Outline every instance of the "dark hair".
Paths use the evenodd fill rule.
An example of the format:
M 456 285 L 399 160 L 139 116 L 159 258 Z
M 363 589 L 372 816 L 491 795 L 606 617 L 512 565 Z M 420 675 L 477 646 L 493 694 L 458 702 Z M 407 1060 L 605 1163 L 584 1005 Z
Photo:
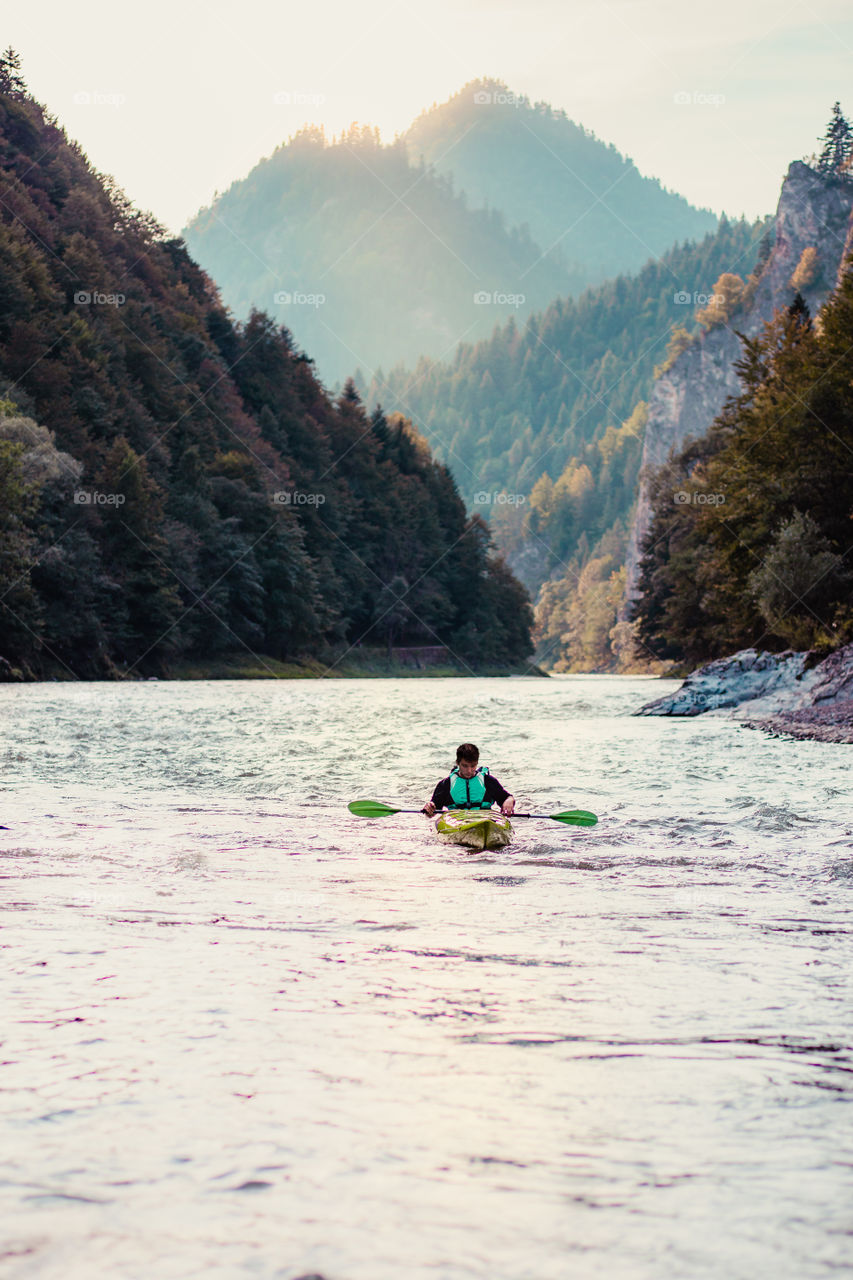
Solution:
M 457 748 L 456 757 L 456 761 L 457 765 L 463 761 L 471 763 L 477 763 L 479 759 L 479 750 L 477 746 L 471 743 L 463 743 Z

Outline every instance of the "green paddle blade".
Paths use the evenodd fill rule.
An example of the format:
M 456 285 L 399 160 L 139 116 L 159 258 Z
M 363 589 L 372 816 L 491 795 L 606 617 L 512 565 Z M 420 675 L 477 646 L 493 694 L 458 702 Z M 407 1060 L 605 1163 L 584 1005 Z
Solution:
M 595 825 L 598 820 L 595 814 L 588 811 L 580 810 L 574 810 L 548 815 L 553 820 L 571 825 L 590 826 Z
M 381 802 L 370 800 L 353 800 L 348 805 L 348 810 L 356 816 L 374 818 L 392 815 L 401 811 Z

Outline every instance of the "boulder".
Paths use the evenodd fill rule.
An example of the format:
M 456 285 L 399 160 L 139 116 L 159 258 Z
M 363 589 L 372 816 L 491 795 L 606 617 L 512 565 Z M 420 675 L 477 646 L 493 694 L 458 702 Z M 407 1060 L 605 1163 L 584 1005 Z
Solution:
M 653 715 L 695 716 L 714 709 L 730 708 L 759 699 L 774 703 L 773 709 L 799 701 L 814 682 L 817 669 L 807 670 L 811 653 L 790 650 L 775 654 L 750 648 L 703 666 L 690 674 L 679 689 L 643 706 L 634 715 Z

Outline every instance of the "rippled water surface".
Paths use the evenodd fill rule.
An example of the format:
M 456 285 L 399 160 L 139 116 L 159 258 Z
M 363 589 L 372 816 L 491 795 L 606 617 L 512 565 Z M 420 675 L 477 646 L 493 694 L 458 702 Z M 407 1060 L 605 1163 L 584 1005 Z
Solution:
M 632 719 L 628 712 L 670 686 L 632 678 L 577 677 L 506 680 L 231 682 L 0 686 L 2 726 L 2 1011 L 0 1155 L 4 1274 L 18 1278 L 325 1277 L 329 1280 L 562 1280 L 566 1277 L 827 1277 L 849 1272 L 853 1255 L 853 822 L 850 747 L 770 739 L 723 719 Z M 478 856 L 438 844 L 420 815 L 362 822 L 344 808 L 356 796 L 420 806 L 465 739 L 528 809 L 592 808 L 602 819 L 591 831 L 519 820 L 515 845 Z

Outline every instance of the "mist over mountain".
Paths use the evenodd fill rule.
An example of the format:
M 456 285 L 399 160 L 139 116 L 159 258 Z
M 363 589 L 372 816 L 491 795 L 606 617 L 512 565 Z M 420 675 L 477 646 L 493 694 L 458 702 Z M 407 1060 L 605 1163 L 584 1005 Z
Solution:
M 569 271 L 558 256 L 546 257 L 525 231 L 508 228 L 500 212 L 471 211 L 450 178 L 410 160 L 402 141 L 383 147 L 375 130 L 355 127 L 331 143 L 319 129 L 306 129 L 279 148 L 193 219 L 184 233 L 190 250 L 219 283 L 223 298 L 237 317 L 246 318 L 253 305 L 270 311 L 312 355 L 322 379 L 331 384 L 359 371 L 368 379 L 375 367 L 451 351 L 460 339 L 484 336 L 510 314 L 524 315 L 583 285 L 582 273 Z
M 515 94 L 500 80 L 482 79 L 470 82 L 447 102 L 423 112 L 403 137 L 412 160 L 423 160 L 439 173 L 453 176 L 457 189 L 465 191 L 470 207 L 500 209 L 509 224 L 527 226 L 533 239 L 549 252 L 560 252 L 571 272 L 580 274 L 587 286 L 625 272 L 632 272 L 679 241 L 700 238 L 717 227 L 717 216 L 709 210 L 693 208 L 683 196 L 666 190 L 657 179 L 642 176 L 632 160 L 557 109 Z
M 184 233 L 189 249 L 218 282 L 225 302 L 241 320 L 255 306 L 271 311 L 311 353 L 323 379 L 332 384 L 358 372 L 368 382 L 377 368 L 449 355 L 458 343 L 487 337 L 511 315 L 521 322 L 559 297 L 576 296 L 588 286 L 640 266 L 681 239 L 700 237 L 717 226 L 717 219 L 640 175 L 633 163 L 552 108 L 517 99 L 495 81 L 473 82 L 443 106 L 424 113 L 403 137 L 383 146 L 375 129 L 355 126 L 331 142 L 319 128 L 305 128 L 192 218 Z

